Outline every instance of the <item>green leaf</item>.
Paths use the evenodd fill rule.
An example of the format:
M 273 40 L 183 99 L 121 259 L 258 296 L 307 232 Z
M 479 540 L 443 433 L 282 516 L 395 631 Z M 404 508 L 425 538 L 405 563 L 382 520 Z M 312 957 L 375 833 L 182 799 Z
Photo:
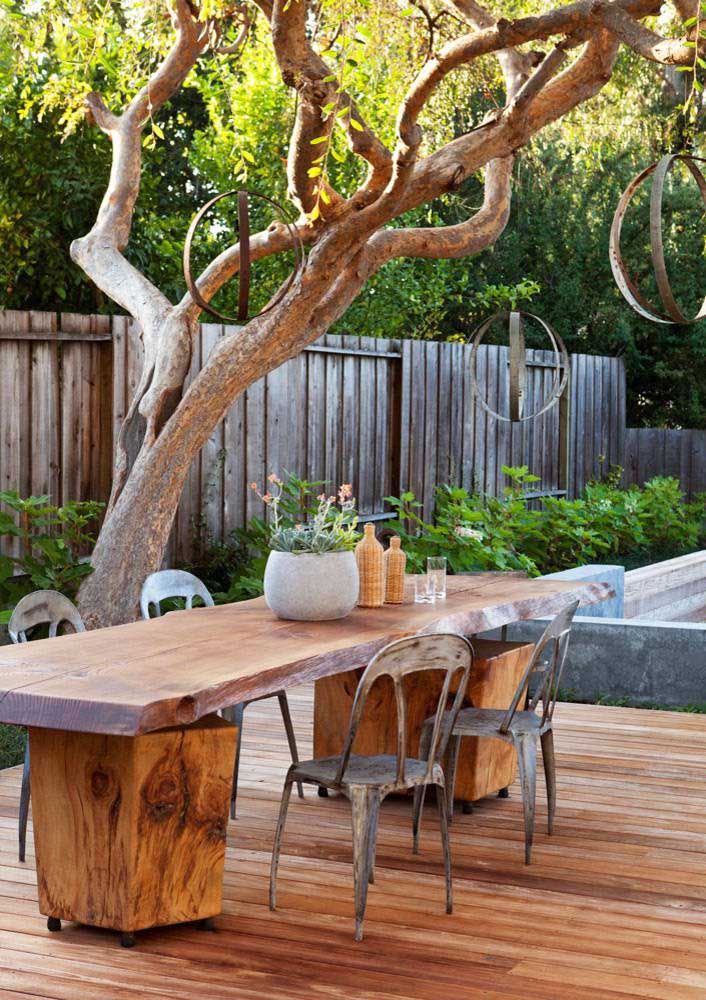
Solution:
M 355 118 L 351 117 L 350 122 L 351 127 L 356 130 L 361 132 L 365 131 L 364 126 L 358 121 Z
M 329 136 L 324 135 L 315 138 L 309 142 L 312 145 L 316 145 L 321 144 L 326 142 Z

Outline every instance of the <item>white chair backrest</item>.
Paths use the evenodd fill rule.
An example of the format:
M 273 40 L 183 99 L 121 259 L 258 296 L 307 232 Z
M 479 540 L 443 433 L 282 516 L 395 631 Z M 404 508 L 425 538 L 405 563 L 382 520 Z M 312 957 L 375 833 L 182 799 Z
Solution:
M 147 577 L 142 588 L 140 600 L 141 615 L 145 619 L 150 619 L 150 606 L 154 607 L 156 616 L 161 616 L 160 602 L 170 598 L 185 598 L 187 609 L 192 607 L 194 597 L 198 597 L 208 606 L 214 606 L 214 601 L 204 583 L 191 573 L 181 570 L 168 569 L 156 572 Z
M 75 605 L 61 593 L 53 590 L 39 590 L 27 595 L 20 600 L 14 609 L 8 627 L 8 632 L 13 643 L 28 642 L 27 632 L 39 625 L 45 624 L 49 626 L 49 637 L 55 637 L 60 624 L 67 623 L 76 632 L 85 632 L 85 626 Z

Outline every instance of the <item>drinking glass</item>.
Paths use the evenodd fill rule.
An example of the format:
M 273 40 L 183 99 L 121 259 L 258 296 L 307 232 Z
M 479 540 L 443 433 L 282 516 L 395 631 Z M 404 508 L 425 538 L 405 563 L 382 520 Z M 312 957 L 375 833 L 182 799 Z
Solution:
M 414 603 L 430 604 L 435 602 L 436 598 L 436 594 L 433 580 L 426 574 L 414 575 Z
M 446 557 L 427 557 L 427 576 L 431 582 L 434 592 L 436 600 L 446 600 L 446 572 L 447 562 Z

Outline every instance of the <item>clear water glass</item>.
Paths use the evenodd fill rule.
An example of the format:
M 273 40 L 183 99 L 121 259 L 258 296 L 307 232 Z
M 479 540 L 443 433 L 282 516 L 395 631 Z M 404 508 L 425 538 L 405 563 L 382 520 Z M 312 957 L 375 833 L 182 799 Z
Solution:
M 434 592 L 436 600 L 446 600 L 446 582 L 447 562 L 446 557 L 427 557 L 427 576 L 431 582 Z
M 433 580 L 426 574 L 414 575 L 414 602 L 422 604 L 431 604 L 435 603 L 436 597 L 435 589 Z

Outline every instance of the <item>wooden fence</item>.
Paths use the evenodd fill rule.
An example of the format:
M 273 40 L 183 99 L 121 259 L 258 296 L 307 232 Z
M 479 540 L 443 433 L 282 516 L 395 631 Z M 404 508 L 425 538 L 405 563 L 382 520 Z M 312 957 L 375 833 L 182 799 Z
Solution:
M 688 496 L 693 498 L 697 493 L 706 492 L 706 431 L 691 429 L 676 430 L 657 428 L 629 428 L 626 433 L 625 456 L 625 479 L 627 483 L 642 484 L 655 475 L 673 476 L 679 479 Z
M 263 483 L 268 472 L 289 470 L 306 478 L 353 483 L 361 512 L 374 517 L 385 514 L 384 496 L 411 488 L 430 514 L 435 483 L 450 482 L 498 494 L 507 483 L 501 466 L 527 464 L 541 479 L 537 492 L 574 495 L 605 464 L 622 463 L 625 444 L 625 381 L 622 360 L 596 356 L 572 355 L 570 391 L 560 405 L 535 420 L 513 425 L 488 417 L 472 394 L 468 345 L 328 335 L 255 385 L 236 402 L 192 465 L 175 523 L 171 559 L 188 558 L 192 550 L 195 522 L 202 520 L 213 538 L 223 538 L 261 508 L 248 483 Z M 126 318 L 0 311 L 0 488 L 49 494 L 58 502 L 83 498 L 104 499 L 108 492 L 114 438 L 139 378 L 142 351 L 138 327 Z M 490 345 L 481 349 L 478 361 L 478 383 L 491 407 L 505 413 L 508 408 L 507 349 Z M 527 406 L 534 408 L 549 389 L 552 377 L 550 352 L 529 351 Z M 218 338 L 229 335 L 228 327 L 203 323 L 194 349 L 191 377 L 199 370 Z

